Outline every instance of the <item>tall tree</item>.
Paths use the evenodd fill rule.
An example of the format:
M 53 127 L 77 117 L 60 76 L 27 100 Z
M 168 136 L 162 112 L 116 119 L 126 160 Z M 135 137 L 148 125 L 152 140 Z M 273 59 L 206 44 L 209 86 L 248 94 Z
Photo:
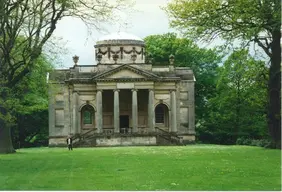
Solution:
M 37 137 L 45 138 L 46 142 L 48 137 L 48 85 L 46 76 L 52 69 L 51 64 L 42 53 L 40 57 L 37 61 L 32 71 L 26 76 L 15 86 L 10 90 L 14 96 L 5 101 L 13 103 L 13 108 L 10 108 L 10 112 L 15 118 L 14 126 L 12 128 L 13 141 L 14 145 L 17 144 L 17 147 L 24 147 L 25 145 L 29 145 L 32 141 L 36 141 Z
M 170 22 L 171 26 L 179 29 L 185 34 L 194 38 L 209 41 L 219 37 L 231 42 L 235 39 L 239 39 L 247 43 L 253 42 L 261 48 L 269 58 L 270 62 L 269 72 L 268 93 L 268 99 L 269 103 L 268 112 L 268 124 L 269 132 L 276 147 L 281 147 L 281 109 L 281 71 L 280 67 L 281 63 L 281 50 L 280 41 L 281 35 L 280 31 L 281 19 L 281 0 L 235 0 L 231 1 L 221 0 L 172 0 L 165 9 L 171 20 Z
M 32 71 L 35 64 L 42 51 L 43 47 L 55 31 L 58 21 L 65 17 L 71 16 L 79 18 L 87 24 L 99 28 L 101 23 L 113 19 L 115 11 L 127 7 L 128 5 L 126 0 L 117 0 L 116 2 L 104 0 L 95 0 L 91 1 L 87 0 L 3 0 L 0 4 L 0 96 L 1 100 L 0 105 L 0 153 L 10 153 L 14 151 L 11 141 L 10 128 L 10 124 L 13 119 L 9 111 L 10 105 L 8 105 L 6 100 L 11 96 L 11 89 L 29 73 Z
M 208 100 L 208 113 L 198 130 L 200 141 L 224 144 L 235 144 L 237 138 L 240 137 L 255 138 L 257 139 L 266 136 L 266 121 L 265 117 L 267 112 L 266 108 L 267 102 L 267 79 L 268 81 L 267 69 L 263 61 L 256 60 L 249 55 L 247 50 L 237 50 L 231 54 L 220 68 L 219 76 L 217 81 L 216 96 Z
M 215 93 L 216 83 L 216 79 L 218 63 L 220 63 L 220 57 L 215 50 L 199 48 L 197 45 L 190 40 L 186 38 L 180 38 L 174 33 L 169 33 L 161 35 L 154 35 L 148 36 L 144 39 L 146 43 L 146 54 L 153 60 L 153 64 L 164 65 L 168 64 L 169 55 L 173 54 L 175 57 L 175 65 L 179 67 L 190 67 L 193 71 L 196 78 L 195 89 L 196 90 L 195 95 L 196 124 L 198 125 L 201 121 L 207 112 L 206 107 L 208 99 L 213 97 Z

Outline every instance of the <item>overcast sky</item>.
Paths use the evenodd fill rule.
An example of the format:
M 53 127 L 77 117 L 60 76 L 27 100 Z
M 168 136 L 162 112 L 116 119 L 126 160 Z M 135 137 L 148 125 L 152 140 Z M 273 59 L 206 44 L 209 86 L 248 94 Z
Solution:
M 95 64 L 94 53 L 94 45 L 97 40 L 101 37 L 107 34 L 120 31 L 131 33 L 142 38 L 143 38 L 149 35 L 158 34 L 162 34 L 175 31 L 175 30 L 169 28 L 168 18 L 165 12 L 160 8 L 166 5 L 169 0 L 135 0 L 135 4 L 134 11 L 121 14 L 123 21 L 119 23 L 129 23 L 126 25 L 122 25 L 118 24 L 109 26 L 105 29 L 109 32 L 93 30 L 91 36 L 87 32 L 87 27 L 79 20 L 71 18 L 66 18 L 60 21 L 55 32 L 56 39 L 61 38 L 59 47 L 64 47 L 67 51 L 67 53 L 60 56 L 61 60 L 60 64 L 57 63 L 56 66 L 65 67 L 69 67 L 73 66 L 72 56 L 77 55 L 80 57 L 79 62 L 80 65 L 91 65 Z

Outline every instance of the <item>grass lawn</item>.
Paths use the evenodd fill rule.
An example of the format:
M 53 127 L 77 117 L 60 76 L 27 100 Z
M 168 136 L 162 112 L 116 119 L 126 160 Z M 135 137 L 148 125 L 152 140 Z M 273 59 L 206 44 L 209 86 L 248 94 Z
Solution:
M 152 147 L 123 147 L 101 148 L 76 148 L 72 151 L 69 151 L 65 148 L 43 148 L 23 149 L 17 150 L 16 154 L 0 154 L 0 190 L 281 190 L 281 151 L 261 148 L 257 147 L 241 146 L 196 145 L 195 145 L 190 146 Z

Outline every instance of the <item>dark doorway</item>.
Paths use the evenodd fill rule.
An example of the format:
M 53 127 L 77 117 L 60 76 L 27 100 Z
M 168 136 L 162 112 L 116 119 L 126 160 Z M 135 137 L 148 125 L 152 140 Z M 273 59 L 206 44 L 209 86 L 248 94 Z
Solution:
M 127 115 L 121 115 L 120 118 L 120 132 L 123 133 L 127 133 L 129 128 L 129 116 Z

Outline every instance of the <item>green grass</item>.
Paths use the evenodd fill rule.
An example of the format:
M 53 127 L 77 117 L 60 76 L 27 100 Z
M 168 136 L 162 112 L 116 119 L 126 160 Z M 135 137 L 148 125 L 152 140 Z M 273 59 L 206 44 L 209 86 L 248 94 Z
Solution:
M 281 151 L 261 148 L 257 147 L 241 146 L 196 145 L 195 145 L 190 146 L 172 147 L 124 147 L 102 148 L 80 148 L 69 151 L 65 148 L 44 148 L 24 149 L 18 150 L 16 154 L 0 154 L 0 190 L 281 190 Z

